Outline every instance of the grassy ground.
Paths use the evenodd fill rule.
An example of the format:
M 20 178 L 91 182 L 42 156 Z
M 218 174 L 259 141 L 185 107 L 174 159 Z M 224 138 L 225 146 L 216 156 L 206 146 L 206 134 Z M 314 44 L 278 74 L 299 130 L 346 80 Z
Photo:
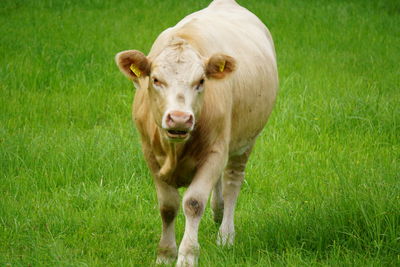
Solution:
M 50 0 L 40 1 L 2 0 L 0 7 L 0 266 L 152 266 L 155 259 L 155 252 L 161 229 L 153 184 L 140 151 L 137 133 L 132 125 L 130 116 L 133 88 L 117 69 L 113 61 L 114 54 L 122 50 L 134 48 L 147 52 L 158 33 L 167 27 L 173 25 L 185 15 L 207 5 L 207 0 L 169 1 L 150 1 Z M 237 238 L 235 248 L 221 249 L 215 245 L 217 229 L 212 220 L 210 209 L 205 213 L 200 232 L 201 266 L 265 266 L 269 265 L 318 266 L 356 265 L 361 266 L 396 265 L 400 263 L 400 3 L 388 0 L 374 1 L 243 0 L 239 2 L 258 15 L 269 27 L 275 39 L 278 57 L 281 83 L 279 98 L 271 120 L 260 138 L 247 168 L 247 179 L 239 199 L 236 216 Z M 177 239 L 182 237 L 184 223 L 182 213 L 177 219 Z

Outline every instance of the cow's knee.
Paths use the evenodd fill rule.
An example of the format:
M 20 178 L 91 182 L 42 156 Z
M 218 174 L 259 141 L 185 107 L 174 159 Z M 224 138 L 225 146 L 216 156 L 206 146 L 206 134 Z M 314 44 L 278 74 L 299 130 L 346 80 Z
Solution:
M 194 197 L 188 197 L 184 202 L 184 211 L 186 216 L 195 217 L 199 217 L 203 214 L 204 208 L 204 203 L 200 200 Z

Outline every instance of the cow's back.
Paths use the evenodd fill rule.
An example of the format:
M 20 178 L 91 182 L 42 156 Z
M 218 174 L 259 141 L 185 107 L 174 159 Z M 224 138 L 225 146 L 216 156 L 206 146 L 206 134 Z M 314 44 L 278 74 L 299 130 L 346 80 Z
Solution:
M 230 153 L 235 154 L 248 146 L 262 130 L 268 118 L 274 104 L 278 85 L 278 79 L 275 52 L 271 35 L 265 25 L 253 14 L 231 0 L 219 0 L 211 3 L 209 7 L 186 17 L 174 27 L 168 29 L 161 34 L 153 45 L 149 57 L 156 57 L 165 46 L 172 38 L 181 37 L 187 40 L 191 45 L 195 47 L 204 58 L 208 58 L 214 54 L 221 53 L 234 57 L 237 63 L 237 69 L 227 79 L 208 82 L 205 92 L 205 110 L 213 110 L 216 105 L 228 108 L 230 112 L 224 112 L 226 116 L 231 116 Z M 214 103 L 219 99 L 231 99 L 231 103 Z

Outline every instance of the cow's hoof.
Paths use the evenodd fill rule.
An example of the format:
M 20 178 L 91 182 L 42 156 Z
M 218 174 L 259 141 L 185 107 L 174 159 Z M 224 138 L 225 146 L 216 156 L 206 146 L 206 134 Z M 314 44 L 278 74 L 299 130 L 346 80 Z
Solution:
M 156 260 L 156 264 L 163 265 L 169 265 L 173 263 L 176 257 L 170 257 L 162 255 L 158 255 Z
M 192 267 L 197 266 L 197 264 L 198 256 L 197 256 L 193 254 L 183 255 L 179 254 L 177 262 L 176 267 Z
M 218 246 L 222 246 L 229 247 L 233 246 L 234 242 L 235 232 L 225 233 L 221 233 L 221 231 L 218 232 L 217 240 L 216 242 Z
M 172 247 L 174 248 L 158 248 L 158 253 L 157 257 L 156 264 L 170 264 L 174 262 L 176 258 L 177 255 L 177 251 L 176 247 Z

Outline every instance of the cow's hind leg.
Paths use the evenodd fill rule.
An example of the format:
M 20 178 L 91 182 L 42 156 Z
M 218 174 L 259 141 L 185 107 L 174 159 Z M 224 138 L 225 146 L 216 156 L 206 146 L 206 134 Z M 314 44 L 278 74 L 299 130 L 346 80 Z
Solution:
M 214 187 L 213 190 L 211 201 L 211 206 L 213 213 L 213 218 L 216 223 L 221 224 L 223 216 L 224 205 L 222 193 L 222 181 L 221 183 L 222 178 L 220 178 Z
M 237 198 L 239 194 L 244 178 L 244 170 L 252 148 L 252 144 L 243 154 L 231 157 L 229 160 L 223 176 L 222 183 L 223 207 L 223 217 L 221 225 L 219 231 L 217 240 L 217 244 L 223 246 L 227 245 L 228 246 L 233 245 L 235 235 L 234 224 L 234 212 L 236 204 Z
M 175 235 L 175 218 L 179 209 L 180 201 L 179 193 L 177 189 L 161 181 L 156 181 L 156 186 L 159 205 L 160 212 L 162 220 L 162 234 L 161 239 L 159 243 L 157 255 L 157 264 L 168 264 L 173 262 L 177 256 L 177 249 Z

